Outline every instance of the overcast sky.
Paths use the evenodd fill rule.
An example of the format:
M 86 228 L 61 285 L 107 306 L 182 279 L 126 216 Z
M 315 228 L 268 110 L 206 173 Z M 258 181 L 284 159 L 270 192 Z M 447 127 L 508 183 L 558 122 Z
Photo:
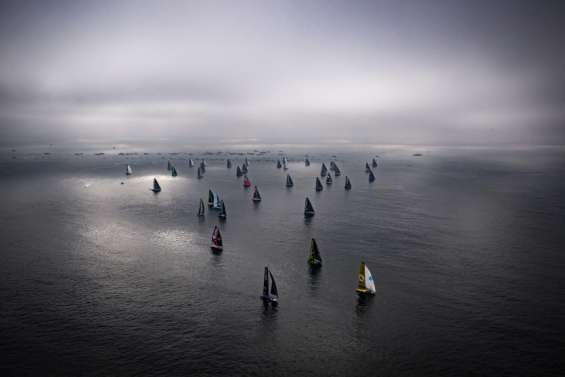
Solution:
M 19 0 L 0 4 L 0 137 L 4 143 L 68 140 L 132 140 L 149 139 L 192 140 L 212 137 L 221 140 L 245 139 L 269 142 L 366 142 L 403 144 L 565 143 L 565 1 L 459 1 L 455 0 L 325 1 L 26 1 Z

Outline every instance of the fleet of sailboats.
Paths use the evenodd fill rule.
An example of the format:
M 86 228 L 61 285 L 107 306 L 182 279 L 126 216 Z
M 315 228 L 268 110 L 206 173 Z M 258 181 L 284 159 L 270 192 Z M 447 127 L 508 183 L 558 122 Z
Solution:
M 270 304 L 274 306 L 278 305 L 278 290 L 275 281 L 274 277 L 271 272 L 267 266 L 265 266 L 264 273 L 263 289 L 262 293 L 260 297 L 266 305 Z M 271 282 L 270 289 L 269 288 L 269 277 Z

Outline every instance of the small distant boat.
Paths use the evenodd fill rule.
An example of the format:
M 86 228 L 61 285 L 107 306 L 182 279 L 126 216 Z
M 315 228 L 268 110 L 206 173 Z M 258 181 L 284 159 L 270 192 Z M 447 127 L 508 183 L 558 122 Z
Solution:
M 306 166 L 310 166 L 310 161 L 308 157 L 305 157 L 304 161 L 305 165 Z
M 304 213 L 305 217 L 310 217 L 314 216 L 315 211 L 308 197 L 305 200 L 305 208 Z
M 334 171 L 337 165 L 336 164 L 333 160 L 331 161 L 330 162 L 330 170 Z
M 269 270 L 267 266 L 265 266 L 264 273 L 263 291 L 260 297 L 263 301 L 266 304 L 270 303 L 274 306 L 276 306 L 278 302 L 278 292 L 276 284 L 274 278 L 272 274 Z M 269 276 L 271 281 L 271 286 L 269 291 Z
M 316 192 L 317 190 L 318 192 L 323 190 L 323 186 L 319 178 L 317 177 L 316 176 L 315 188 Z
M 283 159 L 283 170 L 288 170 L 287 161 L 286 159 Z
M 191 159 L 189 159 L 188 162 L 188 166 L 190 167 L 194 167 L 194 161 Z
M 228 169 L 232 167 L 232 163 L 230 159 L 227 159 L 227 167 Z
M 326 176 L 328 171 L 326 166 L 325 163 L 322 163 L 322 165 L 320 175 L 321 177 L 325 177 Z
M 236 175 L 237 177 L 241 177 L 243 174 L 243 173 L 239 165 L 238 164 L 236 171 Z
M 200 179 L 203 177 L 202 171 L 200 167 L 198 167 L 197 172 L 197 178 Z
M 375 158 L 373 158 L 372 161 L 372 167 L 375 168 L 379 165 L 378 164 Z
M 358 279 L 358 286 L 356 292 L 361 296 L 369 294 L 374 295 L 376 291 L 374 281 L 372 275 L 370 271 L 364 262 L 361 262 Z
M 369 171 L 369 182 L 371 182 L 375 181 L 375 176 L 372 170 L 370 168 Z
M 288 174 L 287 173 L 286 186 L 287 187 L 293 187 L 293 181 L 290 175 Z
M 244 163 L 242 166 L 241 171 L 243 174 L 247 174 L 248 172 L 248 168 L 246 164 Z
M 172 165 L 170 161 L 170 159 L 167 163 L 167 170 L 170 171 L 172 170 Z
M 214 205 L 215 195 L 215 194 L 210 188 L 209 193 L 208 202 L 208 206 L 211 207 Z
M 212 234 L 211 243 L 211 248 L 213 251 L 220 252 L 223 250 L 223 243 L 221 235 L 219 228 L 215 226 Z
M 348 177 L 349 176 L 346 176 L 345 181 L 345 190 L 351 190 L 352 186 L 350 181 Z
M 280 159 L 278 159 L 277 162 L 277 167 L 279 170 L 282 166 Z
M 176 177 L 178 174 L 176 169 L 173 165 L 172 170 L 172 177 Z
M 365 172 L 368 173 L 371 171 L 370 167 L 367 161 L 365 167 Z
M 155 193 L 157 193 L 161 191 L 161 188 L 157 180 L 156 179 L 155 177 L 153 183 L 153 188 L 150 190 L 153 191 Z
M 317 244 L 314 238 L 311 239 L 310 251 L 310 255 L 308 259 L 308 262 L 311 267 L 321 267 L 322 263 L 322 259 L 319 252 Z
M 411 156 L 417 157 L 421 157 L 423 155 L 420 153 L 415 153 Z
M 260 202 L 262 199 L 258 189 L 257 186 L 255 186 L 253 194 L 252 199 L 254 202 Z
M 203 174 L 206 170 L 206 164 L 204 160 L 202 160 L 200 164 L 200 168 Z
M 224 201 L 222 200 L 220 203 L 220 209 L 219 218 L 225 220 L 227 217 L 227 215 Z
M 329 185 L 331 185 L 333 182 L 332 178 L 330 173 L 328 173 L 326 180 L 326 184 Z
M 336 164 L 334 171 L 334 176 L 337 177 L 341 175 L 341 172 L 338 166 Z
M 127 176 L 132 175 L 132 169 L 130 165 L 127 165 L 126 172 L 126 174 Z
M 246 176 L 244 176 L 243 187 L 248 188 L 251 186 L 251 182 L 249 178 Z
M 204 217 L 205 215 L 205 208 L 204 203 L 202 199 L 200 199 L 198 214 L 198 217 Z

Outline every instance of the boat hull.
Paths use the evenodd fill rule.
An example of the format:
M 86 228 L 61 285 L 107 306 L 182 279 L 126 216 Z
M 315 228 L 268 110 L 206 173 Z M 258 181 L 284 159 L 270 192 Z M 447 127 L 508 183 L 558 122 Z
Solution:
M 305 211 L 304 214 L 305 217 L 312 217 L 314 216 L 314 212 L 310 211 Z

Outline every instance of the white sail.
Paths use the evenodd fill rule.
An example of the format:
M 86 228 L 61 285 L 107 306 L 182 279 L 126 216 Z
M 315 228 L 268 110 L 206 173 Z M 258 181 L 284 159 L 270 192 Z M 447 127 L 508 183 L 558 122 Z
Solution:
M 213 193 L 214 197 L 213 208 L 220 208 L 220 200 L 219 195 L 215 192 Z
M 376 290 L 373 278 L 371 273 L 367 266 L 365 264 L 365 285 L 367 289 L 369 292 L 374 294 L 376 291 Z
M 130 165 L 127 165 L 126 173 L 127 175 L 131 175 L 132 173 L 132 169 Z

